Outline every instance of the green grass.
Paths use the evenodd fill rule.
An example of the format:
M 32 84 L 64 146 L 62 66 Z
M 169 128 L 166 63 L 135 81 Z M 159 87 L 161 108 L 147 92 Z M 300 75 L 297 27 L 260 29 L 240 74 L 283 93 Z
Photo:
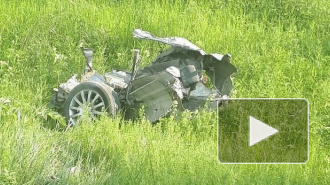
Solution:
M 308 114 L 308 102 L 303 99 L 274 99 L 270 100 L 264 99 L 252 99 L 247 100 L 243 99 L 232 99 L 234 100 L 229 100 L 228 105 L 220 108 L 218 116 L 219 122 L 218 134 L 219 160 L 222 162 L 239 163 L 265 162 L 272 163 L 304 163 L 308 161 Z M 255 145 L 249 147 L 249 116 L 252 116 L 259 120 L 277 129 L 278 133 Z
M 200 1 L 170 1 L 70 0 L 36 1 L 0 0 L 0 178 L 0 184 L 177 184 L 233 184 L 329 184 L 330 158 L 329 154 L 330 140 L 330 88 L 329 84 L 330 64 L 330 6 L 327 0 L 250 1 L 246 0 Z M 247 98 L 307 98 L 310 103 L 310 160 L 304 165 L 222 165 L 217 162 L 217 129 L 215 113 L 184 114 L 179 118 L 166 118 L 154 127 L 142 119 L 133 124 L 106 118 L 92 125 L 87 123 L 64 132 L 65 127 L 60 124 L 55 125 L 49 116 L 60 118 L 56 113 L 46 108 L 52 94 L 51 89 L 67 79 L 74 73 L 79 73 L 83 70 L 84 59 L 79 48 L 81 46 L 94 48 L 95 54 L 94 65 L 99 72 L 108 71 L 115 68 L 130 70 L 133 56 L 132 48 L 141 49 L 144 54 L 150 52 L 151 56 L 143 58 L 142 66 L 150 63 L 160 49 L 157 43 L 134 39 L 131 32 L 135 28 L 141 28 L 160 36 L 181 36 L 190 40 L 208 52 L 229 53 L 233 56 L 232 61 L 239 70 L 234 81 L 235 87 L 232 97 Z

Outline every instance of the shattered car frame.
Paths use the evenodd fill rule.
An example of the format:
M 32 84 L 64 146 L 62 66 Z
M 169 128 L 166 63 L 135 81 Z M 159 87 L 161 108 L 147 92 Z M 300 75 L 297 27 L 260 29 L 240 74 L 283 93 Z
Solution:
M 155 122 L 173 111 L 173 107 L 177 107 L 178 110 L 195 110 L 203 107 L 209 99 L 211 103 L 211 107 L 216 107 L 215 103 L 211 99 L 229 96 L 233 87 L 231 75 L 238 71 L 230 62 L 231 55 L 212 54 L 208 54 L 185 38 L 177 37 L 162 38 L 154 36 L 150 33 L 136 28 L 133 32 L 133 37 L 140 39 L 146 39 L 156 41 L 170 45 L 171 47 L 157 56 L 151 64 L 142 69 L 138 69 L 139 54 L 139 50 L 135 50 L 133 62 L 133 68 L 130 72 L 115 70 L 103 74 L 99 74 L 92 68 L 93 50 L 81 48 L 86 59 L 85 73 L 77 81 L 77 75 L 73 75 L 67 82 L 61 84 L 58 88 L 54 88 L 54 95 L 52 101 L 52 105 L 61 108 L 68 124 L 75 125 L 83 114 L 86 113 L 93 119 L 97 119 L 105 111 L 114 117 L 120 109 L 124 110 L 125 117 L 133 120 L 142 104 L 143 105 L 146 118 L 151 122 Z M 210 78 L 213 88 L 208 88 L 204 83 L 203 71 Z

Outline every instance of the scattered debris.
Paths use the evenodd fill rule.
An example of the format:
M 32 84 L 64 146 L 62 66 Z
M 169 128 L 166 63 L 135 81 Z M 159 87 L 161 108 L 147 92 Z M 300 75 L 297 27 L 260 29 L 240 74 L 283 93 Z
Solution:
M 60 107 L 66 119 L 68 125 L 75 125 L 80 117 L 84 114 L 89 114 L 93 119 L 97 119 L 101 114 L 102 110 L 106 110 L 110 115 L 114 117 L 120 108 L 124 110 L 126 118 L 133 119 L 138 113 L 139 108 L 143 105 L 146 117 L 150 122 L 154 122 L 167 115 L 173 110 L 173 106 L 177 110 L 182 111 L 186 109 L 191 110 L 197 110 L 205 105 L 206 102 L 210 100 L 211 108 L 216 108 L 216 101 L 211 100 L 215 98 L 228 97 L 233 87 L 231 75 L 238 71 L 230 62 L 231 55 L 227 54 L 223 55 L 219 54 L 208 54 L 200 48 L 184 38 L 178 37 L 163 38 L 154 36 L 150 33 L 136 28 L 133 32 L 133 37 L 140 39 L 145 39 L 159 42 L 170 45 L 169 49 L 159 54 L 151 64 L 141 69 L 138 68 L 139 58 L 139 50 L 134 50 L 133 68 L 130 72 L 114 70 L 103 74 L 99 74 L 92 68 L 93 50 L 81 48 L 86 60 L 85 72 L 78 81 L 77 75 L 73 75 L 67 82 L 61 84 L 58 88 L 54 88 L 54 96 L 51 104 L 56 107 Z M 205 85 L 207 78 L 204 74 L 208 76 L 213 86 L 212 90 Z
M 2 98 L 1 96 L 0 101 L 0 103 L 5 104 L 9 104 L 11 101 L 8 99 Z
M 76 166 L 71 167 L 67 168 L 67 172 L 68 172 L 73 175 L 78 175 L 79 171 L 80 173 L 80 168 Z

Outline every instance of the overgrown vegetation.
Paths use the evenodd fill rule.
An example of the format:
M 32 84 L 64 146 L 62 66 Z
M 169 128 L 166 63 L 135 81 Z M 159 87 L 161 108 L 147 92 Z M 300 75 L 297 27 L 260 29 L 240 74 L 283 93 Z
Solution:
M 89 0 L 70 0 L 36 1 L 0 0 L 0 184 L 7 184 L 195 184 L 255 184 L 329 184 L 330 110 L 329 62 L 330 58 L 330 8 L 327 0 L 252 1 L 248 0 L 179 1 Z M 217 161 L 217 129 L 215 113 L 201 112 L 197 114 L 185 113 L 179 118 L 170 117 L 162 119 L 156 126 L 152 126 L 142 118 L 135 123 L 125 123 L 119 118 L 112 120 L 106 117 L 94 124 L 84 123 L 65 132 L 65 127 L 62 123 L 55 124 L 50 117 L 60 120 L 59 115 L 46 107 L 52 95 L 51 89 L 83 69 L 84 61 L 79 46 L 94 48 L 95 54 L 94 65 L 100 73 L 116 68 L 129 69 L 132 63 L 132 48 L 140 48 L 144 56 L 142 65 L 151 62 L 161 48 L 157 43 L 133 39 L 131 33 L 134 28 L 141 28 L 161 36 L 181 36 L 187 38 L 208 52 L 232 53 L 233 62 L 239 71 L 234 80 L 235 90 L 231 97 L 258 98 L 307 98 L 310 103 L 310 159 L 307 165 L 220 165 Z

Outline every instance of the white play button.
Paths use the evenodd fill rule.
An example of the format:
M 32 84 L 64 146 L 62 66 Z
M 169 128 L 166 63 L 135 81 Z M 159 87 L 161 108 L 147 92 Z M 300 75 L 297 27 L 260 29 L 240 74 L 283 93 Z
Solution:
M 261 141 L 278 132 L 278 130 L 262 122 L 251 116 L 249 117 L 250 129 L 249 135 L 250 139 L 249 142 L 249 146 L 251 146 Z

